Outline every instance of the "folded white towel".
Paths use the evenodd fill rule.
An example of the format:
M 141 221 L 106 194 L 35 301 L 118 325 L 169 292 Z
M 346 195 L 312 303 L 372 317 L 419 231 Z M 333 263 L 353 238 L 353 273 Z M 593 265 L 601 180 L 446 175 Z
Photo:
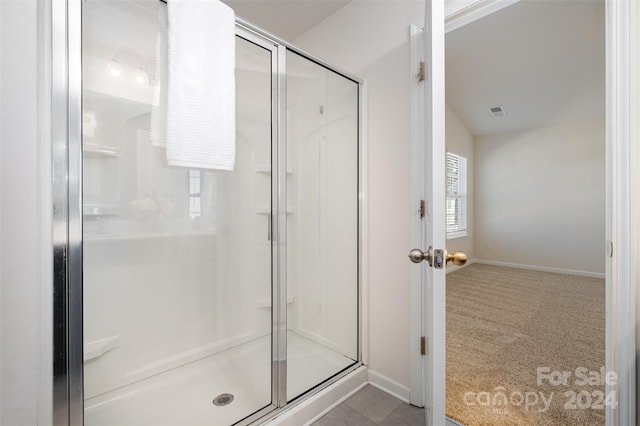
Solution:
M 168 54 L 167 135 L 166 141 L 168 165 L 223 170 L 233 170 L 235 159 L 236 121 L 235 98 L 235 16 L 233 10 L 218 0 L 168 0 Z

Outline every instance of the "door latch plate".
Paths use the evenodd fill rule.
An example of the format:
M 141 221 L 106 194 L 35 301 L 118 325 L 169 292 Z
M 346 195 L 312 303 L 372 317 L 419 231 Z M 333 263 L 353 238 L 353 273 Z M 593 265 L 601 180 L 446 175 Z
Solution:
M 434 249 L 433 252 L 433 267 L 437 269 L 442 269 L 444 265 L 444 261 L 445 257 L 443 249 Z

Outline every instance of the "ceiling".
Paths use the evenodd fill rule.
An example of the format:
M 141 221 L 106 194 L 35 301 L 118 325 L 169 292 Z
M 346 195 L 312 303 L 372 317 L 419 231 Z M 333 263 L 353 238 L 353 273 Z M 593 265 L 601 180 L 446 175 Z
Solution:
M 352 0 L 222 0 L 235 10 L 236 15 L 254 24 L 272 34 L 287 41 L 292 41 L 308 30 L 312 28 L 327 17 L 350 2 Z
M 446 34 L 446 102 L 474 136 L 510 132 L 602 115 L 605 110 L 605 83 L 604 0 L 556 0 L 552 1 L 524 0 Z M 500 105 L 506 113 L 505 117 L 494 118 L 488 109 Z
M 446 34 L 446 102 L 475 136 L 508 132 L 596 116 L 604 114 L 605 104 L 604 0 L 523 0 Z M 350 2 L 349 0 L 224 0 L 235 9 L 237 15 L 286 40 L 292 40 Z M 140 36 L 133 39 L 105 24 L 104 31 L 106 35 L 95 40 L 112 40 L 114 46 L 126 46 L 131 50 L 153 52 L 155 43 L 155 16 L 158 3 L 145 0 L 135 0 L 127 3 L 140 6 L 128 8 L 129 12 L 104 9 L 120 3 L 94 2 L 97 17 L 109 12 L 118 14 L 114 20 L 122 23 L 122 28 L 150 25 L 149 31 L 140 31 Z M 490 115 L 489 108 L 500 105 L 506 112 L 505 117 L 495 118 Z

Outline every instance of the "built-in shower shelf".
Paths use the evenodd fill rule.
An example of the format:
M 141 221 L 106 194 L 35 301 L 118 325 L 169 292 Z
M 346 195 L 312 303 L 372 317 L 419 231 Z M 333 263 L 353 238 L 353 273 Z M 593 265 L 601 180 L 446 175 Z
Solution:
M 261 298 L 263 299 L 258 299 L 256 305 L 257 308 L 271 308 L 272 304 L 271 303 L 271 298 Z M 287 295 L 287 304 L 292 304 L 296 298 L 292 295 Z
M 91 143 L 85 142 L 83 145 L 83 153 L 88 156 L 109 157 L 114 158 L 118 158 L 120 153 L 118 148 L 110 146 L 103 145 L 95 143 Z
M 83 216 L 92 216 L 96 217 L 111 216 L 117 216 L 119 211 L 119 206 L 115 204 L 95 204 L 85 203 L 83 206 Z
M 271 213 L 271 209 L 267 207 L 262 207 L 264 208 L 258 208 L 256 211 L 257 214 L 263 214 L 267 215 Z M 287 210 L 287 214 L 293 214 L 294 212 L 294 208 L 292 207 L 288 207 Z
M 193 238 L 200 237 L 206 237 L 208 238 L 216 235 L 216 229 L 204 229 L 200 230 L 177 232 L 109 232 L 90 234 L 85 234 L 83 238 L 86 241 L 114 241 L 118 240 L 127 241 L 157 239 Z
M 269 174 L 271 174 L 271 166 L 269 165 L 260 165 L 255 167 L 255 171 L 258 173 Z M 294 172 L 292 168 L 287 170 L 287 175 L 291 175 L 295 173 Z

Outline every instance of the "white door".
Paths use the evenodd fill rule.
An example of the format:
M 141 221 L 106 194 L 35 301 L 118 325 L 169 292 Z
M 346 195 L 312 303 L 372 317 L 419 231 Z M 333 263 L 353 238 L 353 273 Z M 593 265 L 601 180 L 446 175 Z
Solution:
M 421 267 L 426 268 L 425 278 L 426 286 L 423 293 L 425 312 L 425 323 L 426 387 L 425 408 L 427 425 L 442 425 L 445 421 L 445 282 L 446 253 L 445 214 L 444 208 L 445 192 L 444 180 L 445 172 L 445 103 L 444 70 L 444 2 L 440 0 L 426 0 L 424 43 L 425 50 L 424 119 L 424 175 L 425 201 L 424 212 L 426 239 L 426 247 L 411 250 L 410 257 L 413 262 L 421 263 Z

